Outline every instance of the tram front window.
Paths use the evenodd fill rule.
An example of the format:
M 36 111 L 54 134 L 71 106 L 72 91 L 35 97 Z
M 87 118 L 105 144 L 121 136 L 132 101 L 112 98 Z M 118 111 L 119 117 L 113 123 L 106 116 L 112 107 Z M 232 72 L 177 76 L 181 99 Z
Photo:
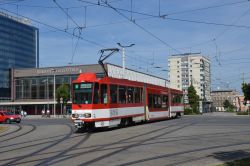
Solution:
M 92 104 L 92 97 L 93 87 L 93 83 L 76 83 L 73 85 L 74 91 L 73 105 L 74 104 Z

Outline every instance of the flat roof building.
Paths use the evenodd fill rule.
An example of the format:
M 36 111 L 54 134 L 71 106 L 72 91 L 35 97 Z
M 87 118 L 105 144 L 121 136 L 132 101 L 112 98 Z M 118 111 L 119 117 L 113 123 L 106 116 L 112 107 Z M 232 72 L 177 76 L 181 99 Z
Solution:
M 211 84 L 211 65 L 209 58 L 205 56 L 200 53 L 187 53 L 183 54 L 171 55 L 169 59 L 168 58 L 168 63 L 169 73 L 168 78 L 170 81 L 170 88 L 174 88 L 185 91 L 184 92 L 184 103 L 188 104 L 189 103 L 188 98 L 188 89 L 192 83 L 192 85 L 193 85 L 201 101 L 200 100 L 199 108 L 200 112 L 210 112 L 211 110 L 211 98 L 210 94 Z
M 211 80 L 210 61 L 208 57 L 204 56 L 200 53 L 187 53 L 185 54 L 172 55 L 168 60 L 169 75 L 168 77 L 170 81 L 171 79 L 170 84 L 171 88 L 175 88 L 178 89 L 183 90 L 185 95 L 184 98 L 184 102 L 188 104 L 188 99 L 187 95 L 188 91 L 188 87 L 192 84 L 194 87 L 201 100 L 211 101 L 210 91 L 211 87 Z
M 13 68 L 34 68 L 39 66 L 39 49 L 38 44 L 39 38 L 38 29 L 30 25 L 29 19 L 18 18 L 7 14 L 0 11 L 0 79 L 0 101 L 6 100 L 10 100 L 11 96 L 11 90 L 10 85 L 11 87 L 10 76 L 11 76 L 10 69 Z
M 239 93 L 235 90 L 231 90 L 231 89 L 229 90 L 217 90 L 211 91 L 211 96 L 213 103 L 213 105 L 216 109 L 216 111 L 225 111 L 224 104 L 225 101 L 228 100 L 230 104 L 235 106 L 239 105 L 239 107 L 241 107 L 241 102 L 240 105 L 238 102 L 240 102 L 240 101 L 237 101 L 237 103 L 236 102 L 236 98 L 240 97 L 239 96 Z
M 92 64 L 88 65 L 67 66 L 57 67 L 36 68 L 24 69 L 13 69 L 11 73 L 12 86 L 11 91 L 11 97 L 12 101 L 8 102 L 0 102 L 0 109 L 10 108 L 14 110 L 21 109 L 25 110 L 29 114 L 40 114 L 42 109 L 46 109 L 53 110 L 53 106 L 57 103 L 54 100 L 54 79 L 56 90 L 60 85 L 65 84 L 71 87 L 72 81 L 76 79 L 80 73 L 96 73 L 99 78 L 104 77 L 105 73 L 101 65 L 97 64 Z M 122 78 L 130 80 L 143 82 L 166 87 L 169 87 L 169 81 L 165 79 L 157 77 L 143 73 L 128 69 L 125 70 L 125 74 L 123 74 L 123 69 L 119 66 L 111 64 L 105 64 L 104 66 L 109 76 L 115 78 Z M 60 114 L 60 108 L 57 104 L 56 109 L 56 114 Z M 68 104 L 68 110 L 72 109 L 71 108 L 71 98 Z

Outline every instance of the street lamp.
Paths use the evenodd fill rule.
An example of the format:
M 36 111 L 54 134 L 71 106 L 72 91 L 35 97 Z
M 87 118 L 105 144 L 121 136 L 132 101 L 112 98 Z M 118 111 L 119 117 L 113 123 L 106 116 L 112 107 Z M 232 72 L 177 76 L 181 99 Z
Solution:
M 134 46 L 136 44 L 124 45 L 119 44 L 121 43 L 116 43 L 121 47 L 122 47 L 122 62 L 123 74 L 123 78 L 125 74 L 125 48 Z
M 55 96 L 56 84 L 55 75 L 56 69 L 51 69 L 52 73 L 53 71 L 54 77 L 54 86 L 53 90 L 54 102 L 53 101 L 54 105 L 53 109 L 54 115 L 55 118 L 56 116 L 56 107 L 55 109 L 56 105 L 56 94 Z

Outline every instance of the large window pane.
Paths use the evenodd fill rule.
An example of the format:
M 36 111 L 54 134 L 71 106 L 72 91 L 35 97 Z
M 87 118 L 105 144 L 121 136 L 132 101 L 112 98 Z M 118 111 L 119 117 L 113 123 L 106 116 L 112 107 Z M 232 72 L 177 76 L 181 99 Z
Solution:
M 124 86 L 119 86 L 119 103 L 126 103 L 126 87 Z
M 105 84 L 101 84 L 101 103 L 103 104 L 107 104 L 108 102 L 107 89 L 107 85 Z
M 134 88 L 132 87 L 128 87 L 127 92 L 128 99 L 128 103 L 134 103 Z
M 137 87 L 136 89 L 135 87 L 135 103 L 141 103 L 141 97 L 142 89 Z
M 94 102 L 92 103 L 97 104 L 99 103 L 99 84 L 97 83 L 95 83 L 94 92 Z
M 117 85 L 110 85 L 110 91 L 111 103 L 117 103 L 117 94 L 118 96 L 117 91 Z
M 74 96 L 73 103 L 76 104 L 91 104 L 92 102 L 92 95 L 93 87 L 93 83 L 78 83 L 73 85 L 74 91 Z

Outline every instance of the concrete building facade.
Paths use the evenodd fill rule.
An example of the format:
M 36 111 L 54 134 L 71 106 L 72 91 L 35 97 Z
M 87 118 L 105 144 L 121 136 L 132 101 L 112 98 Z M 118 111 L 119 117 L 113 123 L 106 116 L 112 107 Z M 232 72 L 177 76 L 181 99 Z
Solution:
M 210 90 L 211 88 L 211 66 L 209 58 L 204 56 L 200 53 L 188 53 L 184 54 L 173 55 L 168 59 L 168 63 L 169 73 L 168 77 L 170 81 L 170 88 L 174 88 L 185 91 L 184 92 L 184 102 L 188 104 L 188 89 L 191 84 L 193 85 L 195 89 L 201 100 L 207 102 L 211 102 Z
M 231 104 L 237 107 L 239 107 L 239 109 L 243 109 L 240 107 L 242 107 L 242 103 L 240 102 L 244 102 L 239 99 L 238 101 L 239 93 L 235 90 L 214 90 L 216 91 L 211 91 L 211 96 L 213 103 L 213 105 L 216 109 L 216 111 L 225 111 L 224 106 L 225 99 L 226 101 L 227 99 L 230 103 Z M 241 98 L 242 100 L 242 97 Z M 244 98 L 243 99 L 244 101 Z
M 236 108 L 236 111 L 239 112 L 243 112 L 249 109 L 248 107 L 244 105 L 244 96 L 242 95 L 236 95 L 234 98 L 234 99 L 233 103 Z

